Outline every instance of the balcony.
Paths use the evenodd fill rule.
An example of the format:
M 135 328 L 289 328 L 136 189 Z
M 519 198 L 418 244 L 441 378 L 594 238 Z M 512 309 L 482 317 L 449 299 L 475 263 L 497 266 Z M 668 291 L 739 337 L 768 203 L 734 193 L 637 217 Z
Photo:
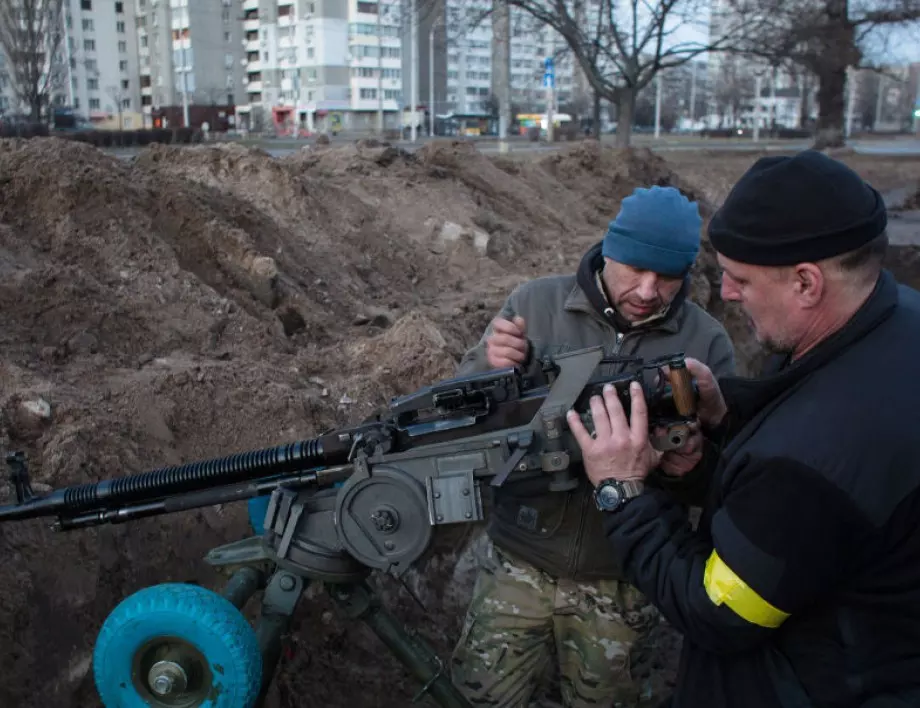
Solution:
M 259 10 L 259 0 L 243 0 L 241 9 L 244 11 L 251 10 Z
M 254 52 L 258 53 L 261 49 L 260 41 L 257 39 L 255 40 L 244 40 L 243 45 L 245 52 Z
M 247 19 L 243 20 L 243 28 L 244 32 L 258 31 L 260 27 L 260 21 L 257 17 L 253 19 Z
M 246 92 L 249 94 L 258 93 L 262 92 L 263 85 L 261 80 L 257 81 L 253 81 L 249 82 L 246 86 Z

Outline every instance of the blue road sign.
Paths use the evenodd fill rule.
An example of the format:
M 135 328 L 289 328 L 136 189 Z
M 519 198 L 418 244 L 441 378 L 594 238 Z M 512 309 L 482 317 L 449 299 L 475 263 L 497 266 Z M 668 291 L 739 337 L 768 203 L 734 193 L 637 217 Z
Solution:
M 547 57 L 544 62 L 545 70 L 545 74 L 554 74 L 554 61 L 552 57 Z
M 544 73 L 543 78 L 543 88 L 555 88 L 554 76 L 552 73 Z

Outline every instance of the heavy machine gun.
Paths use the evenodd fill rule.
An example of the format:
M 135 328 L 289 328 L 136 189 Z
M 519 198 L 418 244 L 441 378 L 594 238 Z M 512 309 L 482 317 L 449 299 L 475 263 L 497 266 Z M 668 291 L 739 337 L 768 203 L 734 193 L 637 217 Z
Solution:
M 258 534 L 212 550 L 205 560 L 231 574 L 221 594 L 192 585 L 169 583 L 146 588 L 122 600 L 103 625 L 94 652 L 95 684 L 106 707 L 123 706 L 254 708 L 261 705 L 281 652 L 281 637 L 308 582 L 320 580 L 349 617 L 363 619 L 423 686 L 418 697 L 427 694 L 446 708 L 469 708 L 451 683 L 440 659 L 418 636 L 404 629 L 382 606 L 365 579 L 376 570 L 401 578 L 427 551 L 438 526 L 483 521 L 483 484 L 495 489 L 510 481 L 547 475 L 549 489 L 561 493 L 576 488 L 580 450 L 566 424 L 566 412 L 574 407 L 590 430 L 590 398 L 612 383 L 628 416 L 630 409 L 629 383 L 637 379 L 645 389 L 652 444 L 661 451 L 682 446 L 696 418 L 697 391 L 681 354 L 650 361 L 605 357 L 600 346 L 546 359 L 533 375 L 512 367 L 445 380 L 393 400 L 383 413 L 354 426 L 329 431 L 313 439 L 69 487 L 36 497 L 31 488 L 24 457 L 17 452 L 7 456 L 16 503 L 0 507 L 0 522 L 54 516 L 53 530 L 67 531 L 244 500 L 269 499 L 266 507 L 250 519 Z M 258 591 L 263 591 L 259 618 L 253 628 L 239 611 Z

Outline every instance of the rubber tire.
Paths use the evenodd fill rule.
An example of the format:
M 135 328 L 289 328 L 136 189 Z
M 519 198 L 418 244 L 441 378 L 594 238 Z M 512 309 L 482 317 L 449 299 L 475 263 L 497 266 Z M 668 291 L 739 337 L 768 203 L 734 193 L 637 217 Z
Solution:
M 132 663 L 135 652 L 146 642 L 158 636 L 168 635 L 180 637 L 196 646 L 208 661 L 217 691 L 212 690 L 208 698 L 196 705 L 202 708 L 251 708 L 260 693 L 262 674 L 262 656 L 254 630 L 241 613 L 224 597 L 205 588 L 185 583 L 164 583 L 143 589 L 125 598 L 111 613 L 102 626 L 94 649 L 93 662 L 96 687 L 105 708 L 150 708 L 132 684 Z

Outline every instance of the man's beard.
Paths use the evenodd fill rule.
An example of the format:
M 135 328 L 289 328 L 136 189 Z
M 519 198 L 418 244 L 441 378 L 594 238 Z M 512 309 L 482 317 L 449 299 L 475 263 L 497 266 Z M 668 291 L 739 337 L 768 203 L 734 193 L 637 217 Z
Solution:
M 769 337 L 763 336 L 751 321 L 751 325 L 754 332 L 755 339 L 767 354 L 776 355 L 789 355 L 795 350 L 795 344 L 778 337 Z

